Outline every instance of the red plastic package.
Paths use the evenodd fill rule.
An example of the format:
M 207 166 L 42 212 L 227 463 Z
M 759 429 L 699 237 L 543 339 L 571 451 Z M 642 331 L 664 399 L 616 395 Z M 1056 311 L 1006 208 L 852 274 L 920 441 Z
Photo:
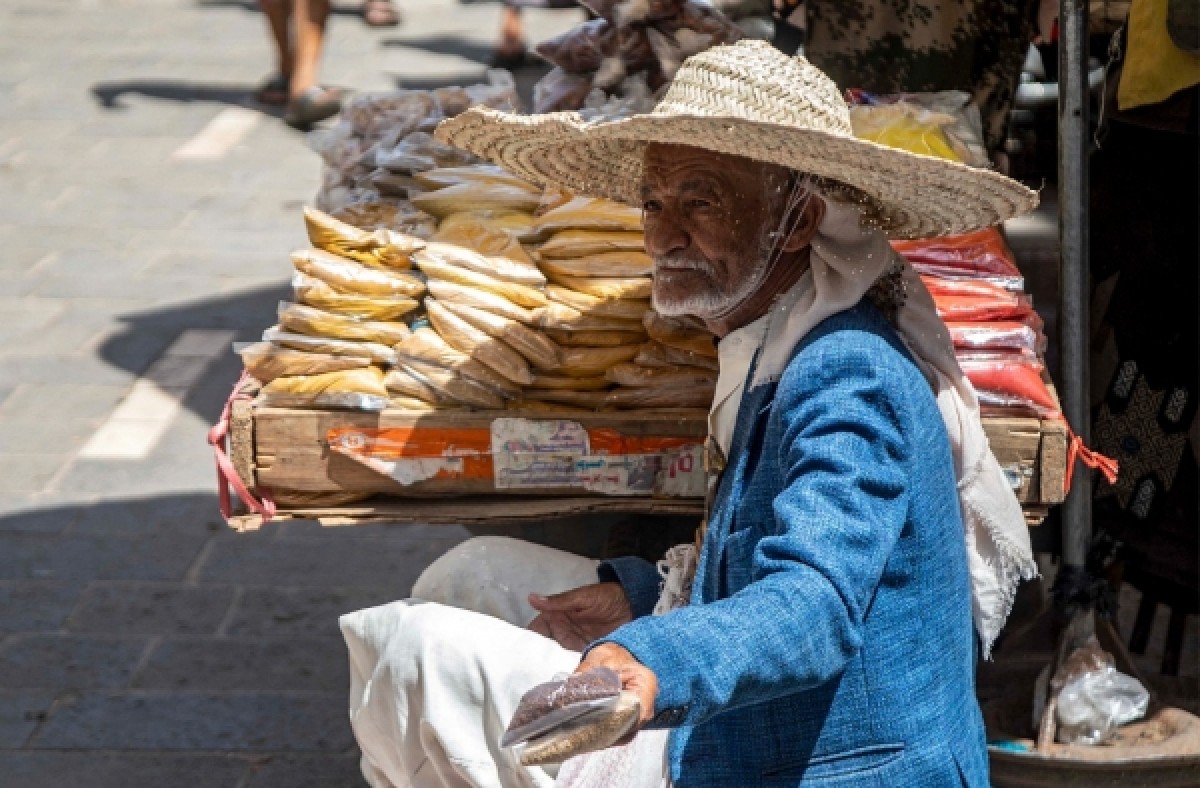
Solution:
M 944 322 L 955 322 L 1015 321 L 1022 322 L 1037 319 L 1028 296 L 1002 291 L 1003 295 L 970 295 L 939 292 L 932 293 L 938 315 Z
M 998 229 L 993 227 L 967 234 L 909 241 L 892 241 L 893 248 L 908 260 L 919 273 L 949 279 L 981 279 L 996 283 L 1010 290 L 1023 290 L 1023 278 L 1008 247 Z
M 977 392 L 981 405 L 993 407 L 1031 411 L 1043 419 L 1061 418 L 1062 414 L 1058 405 L 1043 379 L 1044 366 L 1039 360 L 1010 355 L 959 357 L 959 364 Z
M 946 323 L 954 346 L 959 352 L 983 351 L 1016 353 L 1028 357 L 1037 358 L 1046 348 L 1046 339 L 1039 329 L 1025 322 L 1013 321 L 974 322 L 958 322 L 952 321 Z

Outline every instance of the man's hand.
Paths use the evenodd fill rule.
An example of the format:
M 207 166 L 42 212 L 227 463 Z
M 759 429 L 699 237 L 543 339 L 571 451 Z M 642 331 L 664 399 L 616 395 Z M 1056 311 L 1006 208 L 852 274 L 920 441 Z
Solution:
M 657 679 L 654 672 L 641 663 L 623 647 L 615 643 L 604 643 L 591 650 L 576 669 L 576 674 L 600 667 L 607 667 L 615 671 L 621 678 L 623 690 L 635 693 L 640 700 L 641 714 L 638 724 L 639 729 L 653 718 L 658 689 Z M 625 743 L 630 737 L 618 743 Z
M 529 629 L 551 638 L 567 649 L 579 651 L 595 640 L 609 634 L 620 626 L 632 620 L 632 612 L 628 599 L 619 583 L 607 582 L 588 585 L 548 597 L 531 594 L 528 601 L 539 613 L 529 625 Z

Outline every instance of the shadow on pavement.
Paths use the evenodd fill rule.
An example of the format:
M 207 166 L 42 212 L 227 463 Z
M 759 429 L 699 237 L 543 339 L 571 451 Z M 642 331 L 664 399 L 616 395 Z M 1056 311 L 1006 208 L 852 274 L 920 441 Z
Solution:
M 386 38 L 380 42 L 383 47 L 399 47 L 416 49 L 433 54 L 459 56 L 477 63 L 488 65 L 495 49 L 489 44 L 482 44 L 477 41 L 454 35 L 436 35 L 434 36 L 407 38 Z
M 91 88 L 91 93 L 101 107 L 110 110 L 126 110 L 130 108 L 122 99 L 126 96 L 131 95 L 183 103 L 204 102 L 244 107 L 275 117 L 282 117 L 282 108 L 263 105 L 254 99 L 255 86 L 236 84 L 218 84 L 168 79 L 135 79 L 133 80 L 98 83 Z

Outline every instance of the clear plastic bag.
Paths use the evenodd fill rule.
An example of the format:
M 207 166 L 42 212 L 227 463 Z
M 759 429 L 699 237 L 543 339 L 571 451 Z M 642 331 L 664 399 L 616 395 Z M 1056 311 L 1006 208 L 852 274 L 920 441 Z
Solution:
M 535 310 L 534 317 L 535 324 L 547 330 L 554 329 L 565 331 L 643 333 L 642 321 L 586 314 L 572 307 L 558 303 L 550 303 L 546 306 Z
M 301 376 L 279 377 L 266 384 L 260 391 L 258 401 L 260 405 L 280 407 L 321 407 L 340 408 L 369 411 L 381 411 L 387 406 L 389 395 L 383 384 L 383 371 L 377 367 L 371 367 Z
M 624 408 L 642 408 L 647 407 L 670 408 L 710 408 L 715 391 L 715 386 L 690 386 L 681 388 L 657 387 L 619 387 L 607 393 L 604 398 L 604 404 Z
M 414 254 L 414 259 L 419 265 L 431 261 L 463 268 L 508 282 L 537 287 L 546 284 L 546 277 L 526 256 L 524 261 L 506 256 L 488 256 L 473 249 L 451 243 L 434 242 L 429 243 L 425 248 Z
M 407 358 L 432 364 L 454 370 L 465 376 L 497 390 L 506 396 L 518 394 L 521 390 L 519 386 L 468 355 L 452 347 L 435 331 L 429 327 L 420 327 L 404 340 L 396 345 L 395 349 L 401 361 Z
M 535 226 L 541 231 L 550 233 L 572 229 L 599 231 L 642 232 L 642 215 L 639 209 L 602 198 L 574 197 L 568 201 L 543 213 L 536 219 Z
M 415 207 L 439 218 L 462 212 L 489 211 L 514 212 L 532 212 L 537 208 L 541 192 L 502 183 L 491 184 L 480 182 L 467 182 L 413 196 L 411 201 Z
M 999 284 L 1008 290 L 1023 290 L 1023 277 L 1016 265 L 1011 251 L 997 228 L 992 227 L 966 234 L 908 241 L 891 241 L 893 248 L 910 262 L 918 273 L 946 279 L 981 279 Z
M 407 368 L 398 366 L 388 371 L 384 378 L 385 387 L 394 399 L 398 397 L 411 398 L 435 407 L 450 403 L 450 400 L 427 381 L 412 372 Z
M 369 357 L 342 356 L 307 352 L 284 347 L 273 342 L 260 342 L 235 344 L 234 349 L 241 357 L 246 371 L 260 383 L 266 383 L 278 377 L 315 374 L 367 367 L 373 362 Z
M 575 377 L 536 372 L 530 389 L 584 391 L 592 391 L 609 389 L 612 383 L 603 376 L 585 377 Z
M 537 44 L 534 51 L 545 60 L 571 74 L 588 74 L 596 71 L 600 66 L 604 58 L 611 55 L 616 42 L 612 40 L 615 29 L 606 19 L 599 18 L 587 21 L 557 36 L 544 40 Z
M 581 754 L 605 749 L 612 746 L 634 730 L 640 717 L 640 702 L 635 693 L 621 692 L 614 701 L 563 724 L 559 727 L 539 737 L 526 741 L 520 747 L 518 758 L 525 765 L 557 764 Z
M 286 331 L 279 326 L 273 326 L 264 331 L 262 339 L 287 347 L 312 353 L 357 357 L 366 357 L 379 364 L 392 365 L 397 362 L 397 355 L 392 347 L 375 342 L 354 341 L 318 336 L 312 336 Z
M 314 336 L 354 341 L 373 342 L 388 346 L 392 346 L 410 334 L 410 330 L 405 323 L 393 321 L 374 321 L 362 320 L 332 313 L 304 305 L 280 301 L 277 312 L 280 326 L 287 331 Z
M 629 345 L 612 347 L 570 347 L 561 349 L 561 365 L 557 371 L 559 375 L 573 377 L 591 377 L 603 375 L 613 366 L 633 359 L 639 351 L 640 345 Z
M 433 298 L 426 298 L 426 308 L 433 327 L 448 344 L 473 358 L 514 383 L 526 385 L 532 382 L 533 377 L 527 361 L 506 343 L 490 336 L 453 313 Z
M 375 151 L 374 165 L 392 172 L 410 174 L 446 167 L 458 167 L 481 163 L 479 159 L 469 152 L 437 141 L 430 133 L 415 131 L 406 135 L 391 147 L 380 147 Z
M 414 181 L 427 191 L 434 191 L 464 184 L 475 184 L 483 186 L 503 186 L 526 191 L 540 197 L 542 188 L 520 178 L 504 168 L 493 164 L 479 164 L 477 165 L 439 168 L 418 173 L 412 176 Z
M 961 351 L 1007 351 L 1035 357 L 1044 352 L 1047 345 L 1047 339 L 1042 333 L 1027 323 L 1015 321 L 995 321 L 991 322 L 946 322 L 954 347 Z
M 534 686 L 522 696 L 501 740 L 501 747 L 510 747 L 550 731 L 564 723 L 597 709 L 607 707 L 596 702 L 606 702 L 609 706 L 622 691 L 620 676 L 610 668 L 601 667 L 590 671 L 556 676 L 553 680 Z
M 293 276 L 292 284 L 296 300 L 304 304 L 321 309 L 367 320 L 387 321 L 396 319 L 414 310 L 419 306 L 419 302 L 412 298 L 399 296 L 385 297 L 377 297 L 340 292 L 321 280 L 297 271 Z
M 441 396 L 464 405 L 472 407 L 497 409 L 502 408 L 505 398 L 496 390 L 460 375 L 457 371 L 414 359 L 403 359 L 398 367 L 437 391 Z
M 689 318 L 663 316 L 651 311 L 646 313 L 643 319 L 643 324 L 649 336 L 662 344 L 690 351 L 699 355 L 717 359 L 716 340 L 699 321 Z
M 650 301 L 646 299 L 626 299 L 600 298 L 556 285 L 550 285 L 545 288 L 546 297 L 553 301 L 567 306 L 585 315 L 630 320 L 640 320 L 651 308 Z
M 549 277 L 551 282 L 572 291 L 607 301 L 632 300 L 645 300 L 651 298 L 653 287 L 653 280 L 649 277 L 578 277 L 551 273 Z
M 424 282 L 410 275 L 368 267 L 356 262 L 319 249 L 303 249 L 291 253 L 291 260 L 296 270 L 322 280 L 339 291 L 372 296 L 398 296 L 417 297 L 425 292 Z
M 544 370 L 556 369 L 561 363 L 561 350 L 554 342 L 544 335 L 514 320 L 463 304 L 445 303 L 443 307 L 463 320 L 492 337 L 502 341 L 519 353 L 537 368 Z
M 589 410 L 597 410 L 605 405 L 607 392 L 603 390 L 538 389 L 528 388 L 522 392 L 523 402 L 538 402 L 562 404 Z
M 556 67 L 535 84 L 533 97 L 534 113 L 541 114 L 579 109 L 583 105 L 593 87 L 592 75 L 571 74 L 560 68 Z
M 852 89 L 848 94 L 851 121 L 855 136 L 911 152 L 955 161 L 982 168 L 991 166 L 983 141 L 981 117 L 969 94 L 961 91 L 880 95 Z
M 642 366 L 635 363 L 619 363 L 607 369 L 603 377 L 612 382 L 623 386 L 638 387 L 652 386 L 675 387 L 699 386 L 704 387 L 715 386 L 717 376 L 716 372 L 692 367 Z
M 565 276 L 613 278 L 628 277 L 649 277 L 653 270 L 653 261 L 649 256 L 641 252 L 618 252 L 575 258 L 539 258 L 539 266 L 547 276 L 552 274 Z
M 540 246 L 538 250 L 539 255 L 544 258 L 564 258 L 583 257 L 618 252 L 637 252 L 644 253 L 644 235 L 639 232 L 574 230 L 565 230 L 554 235 Z
M 714 371 L 718 371 L 718 363 L 716 359 L 690 351 L 665 345 L 654 341 L 643 344 L 633 362 L 639 365 L 649 367 L 694 367 Z
M 438 279 L 489 292 L 505 298 L 519 306 L 527 308 L 546 306 L 549 302 L 544 293 L 540 290 L 530 286 L 514 282 L 501 280 L 492 276 L 445 262 L 439 257 L 432 255 L 426 256 L 420 255 L 414 258 L 421 270 L 431 279 Z
M 1099 670 L 1087 672 L 1067 682 L 1058 696 L 1057 715 L 1058 726 L 1057 737 L 1060 742 L 1071 744 L 1101 744 L 1111 738 L 1116 728 L 1140 718 L 1145 714 L 1149 700 L 1149 694 L 1143 685 L 1134 678 L 1118 671 L 1110 664 Z
M 374 192 L 370 197 L 365 199 L 355 198 L 347 200 L 337 209 L 330 212 L 332 216 L 354 227 L 373 233 L 381 230 L 401 235 L 418 242 L 427 238 L 435 231 L 437 223 L 435 218 L 415 208 L 406 200 L 383 197 Z M 366 264 L 374 264 L 369 260 L 361 260 Z
M 1050 419 L 1061 418 L 1061 412 L 1058 405 L 1043 379 L 1044 366 L 1040 360 L 1009 355 L 999 355 L 994 357 L 964 356 L 959 354 L 959 363 L 968 379 L 976 390 L 981 404 L 1000 408 L 1029 410 L 1041 418 Z
M 477 211 L 475 212 L 458 212 L 443 218 L 438 228 L 439 233 L 453 232 L 463 225 L 481 225 L 489 229 L 506 233 L 522 242 L 532 240 L 539 235 L 534 225 L 535 218 L 527 212 L 503 211 Z
M 532 325 L 534 321 L 533 311 L 516 305 L 507 299 L 494 293 L 439 279 L 430 279 L 427 284 L 430 294 L 444 304 L 455 303 L 475 307 L 519 322 L 526 325 Z
M 425 242 L 416 237 L 383 230 L 367 232 L 316 209 L 306 208 L 303 213 L 310 242 L 317 248 L 339 256 L 349 258 L 368 265 L 404 269 L 410 267 L 410 254 L 424 246 Z
M 558 344 L 563 347 L 609 347 L 635 345 L 644 342 L 646 335 L 642 330 L 618 331 L 574 331 L 555 329 L 545 329 L 547 335 Z

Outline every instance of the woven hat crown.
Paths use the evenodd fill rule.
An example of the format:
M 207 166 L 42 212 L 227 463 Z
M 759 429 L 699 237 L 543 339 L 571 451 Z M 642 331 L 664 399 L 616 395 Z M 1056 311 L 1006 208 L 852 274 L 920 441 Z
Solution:
M 653 112 L 654 116 L 700 116 L 733 117 L 754 121 L 777 124 L 846 136 L 853 135 L 848 108 L 835 82 L 801 56 L 788 57 L 764 41 L 748 40 L 731 45 L 715 47 L 688 58 L 681 67 L 666 93 Z

